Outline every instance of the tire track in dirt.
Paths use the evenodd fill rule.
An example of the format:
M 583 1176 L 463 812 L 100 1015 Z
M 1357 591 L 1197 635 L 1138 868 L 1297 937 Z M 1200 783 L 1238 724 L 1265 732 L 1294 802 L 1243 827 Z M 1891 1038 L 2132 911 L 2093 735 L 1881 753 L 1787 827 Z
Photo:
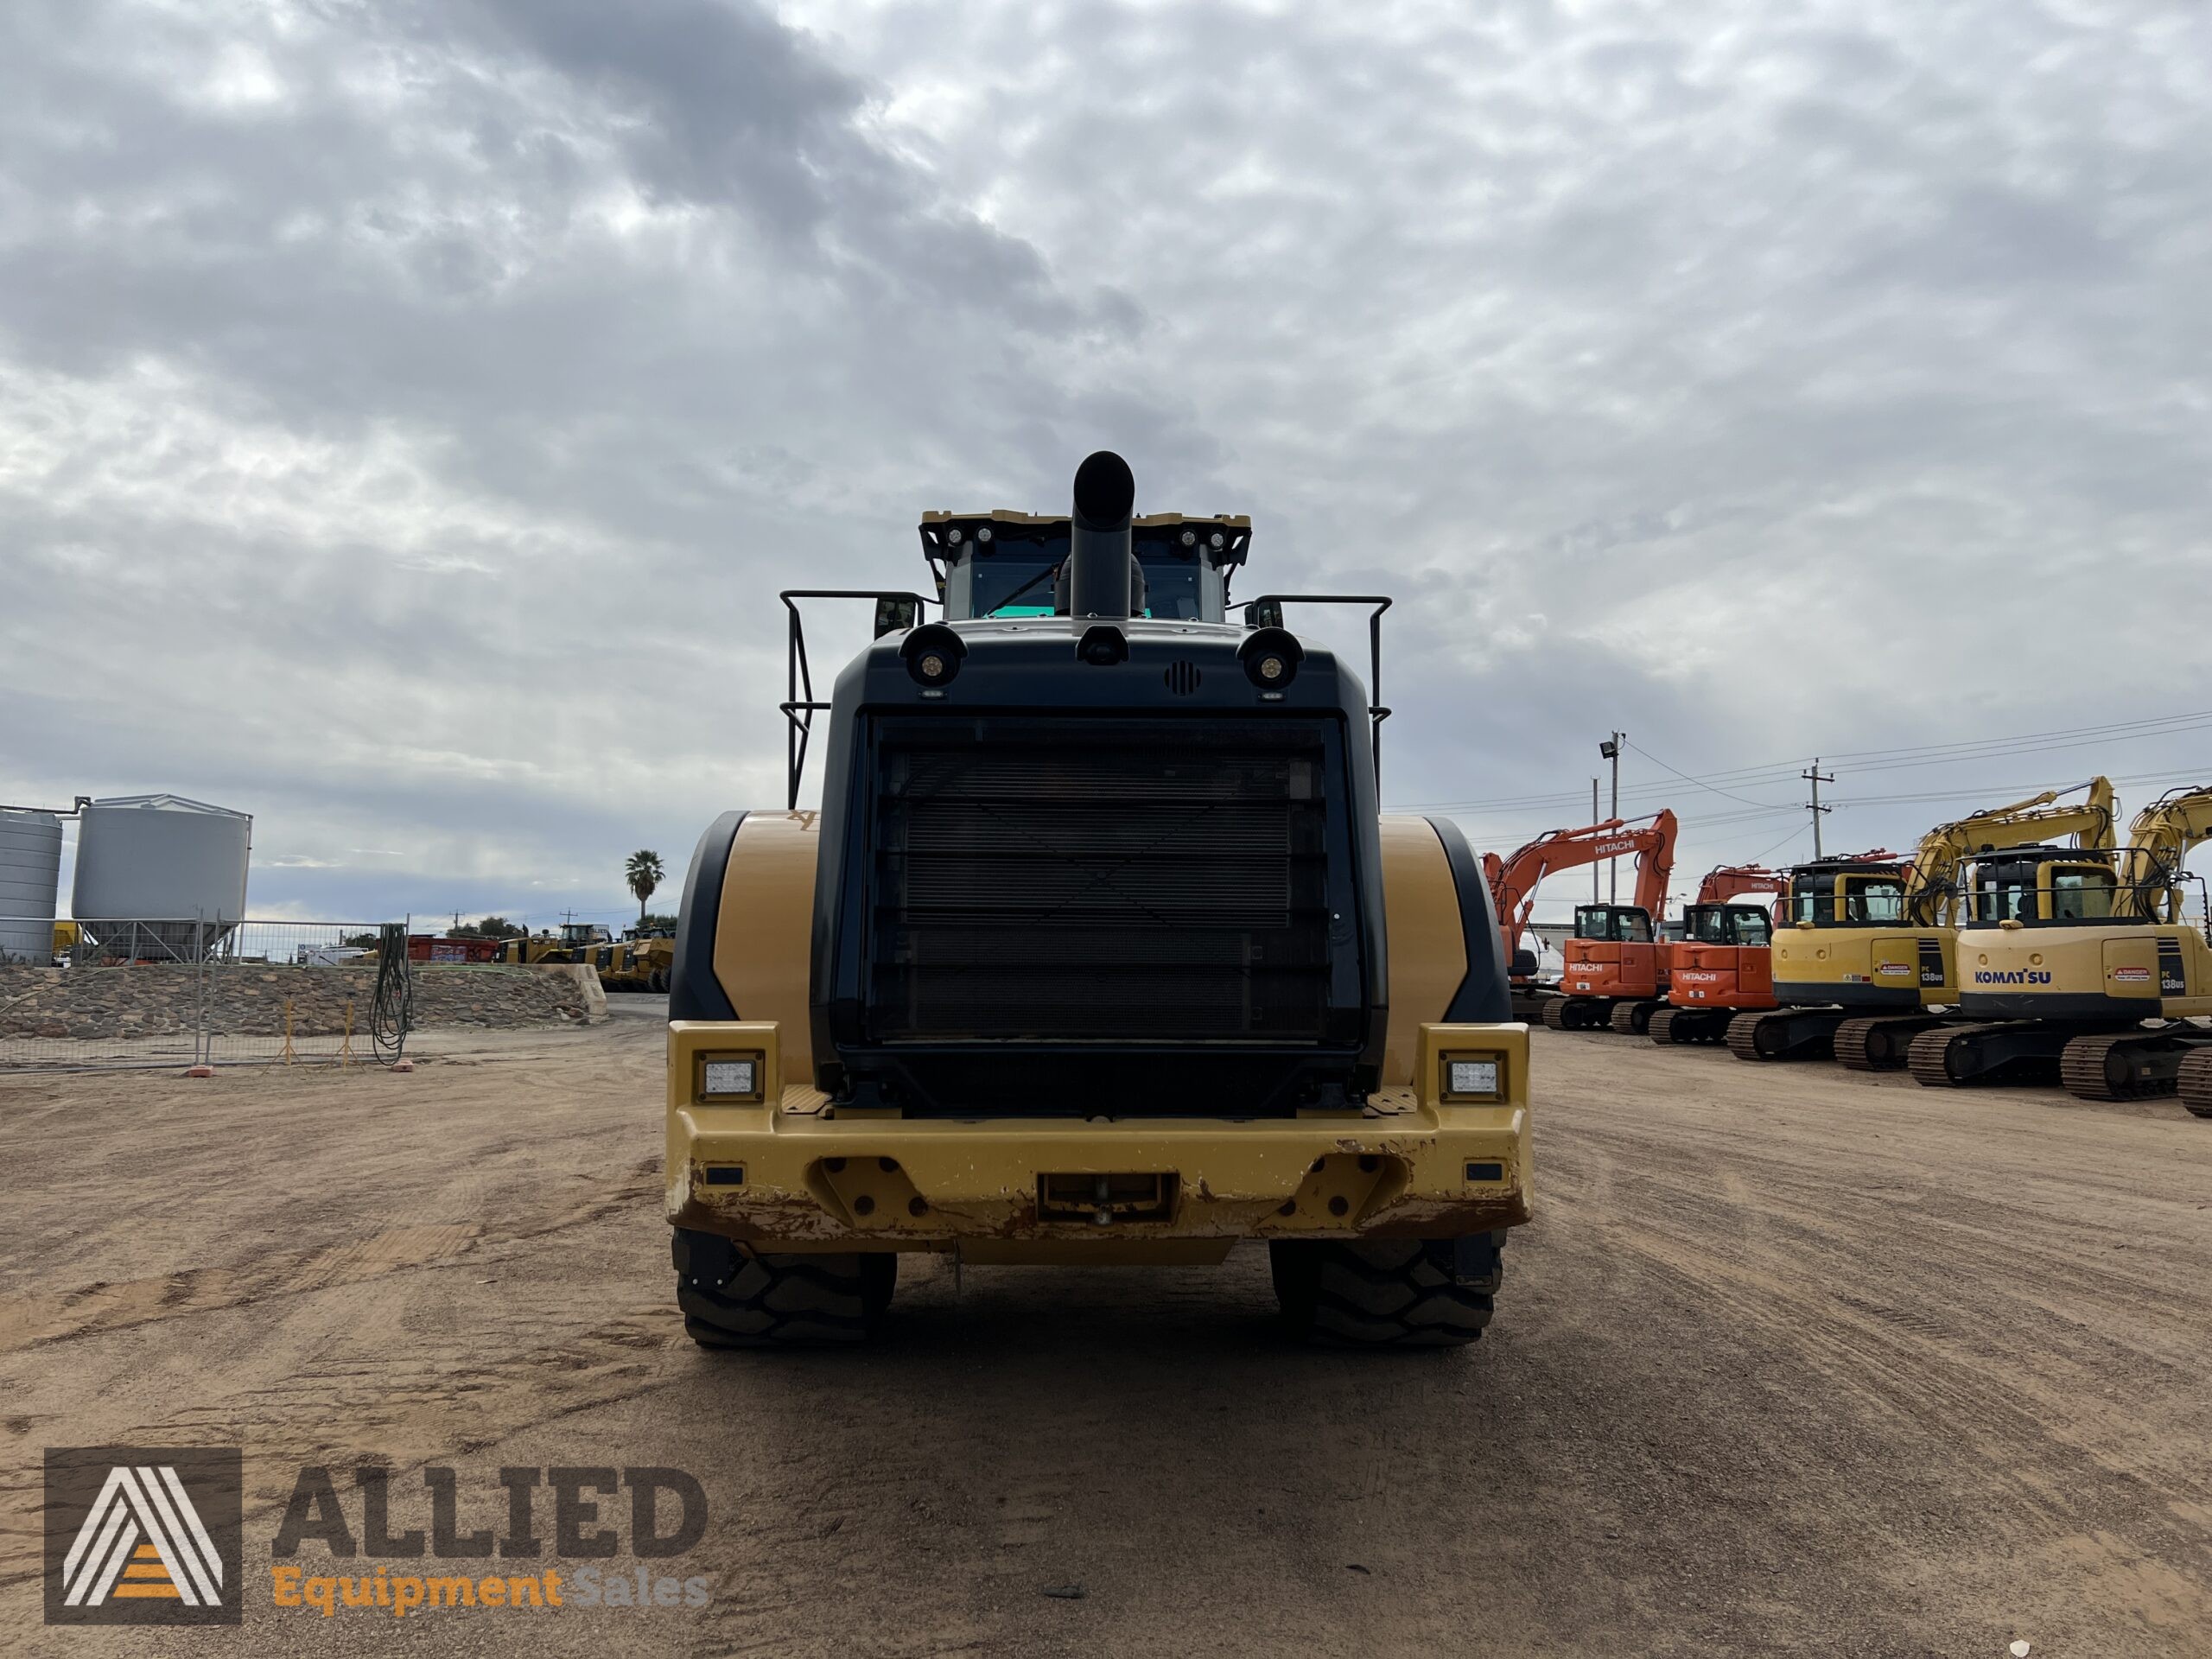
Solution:
M 161 1277 L 110 1283 L 99 1281 L 70 1291 L 0 1298 L 0 1352 L 110 1332 L 143 1324 L 253 1304 L 272 1297 L 301 1294 L 448 1263 L 468 1255 L 493 1259 L 503 1250 L 632 1210 L 658 1195 L 660 1161 L 648 1159 L 633 1166 L 626 1179 L 599 1198 L 523 1217 L 495 1230 L 471 1221 L 404 1226 L 340 1244 L 267 1255 L 237 1268 L 188 1268 Z

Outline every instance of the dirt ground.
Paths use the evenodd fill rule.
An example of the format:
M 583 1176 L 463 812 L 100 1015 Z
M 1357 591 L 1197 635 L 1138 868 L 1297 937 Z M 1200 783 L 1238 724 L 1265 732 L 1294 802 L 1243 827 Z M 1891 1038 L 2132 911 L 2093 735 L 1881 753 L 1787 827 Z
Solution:
M 2212 1133 L 2171 1104 L 2097 1108 L 2043 1091 L 1940 1093 L 1826 1066 L 1771 1068 L 1605 1035 L 1536 1034 L 1539 1220 L 1514 1236 L 1497 1323 L 1475 1348 L 1444 1355 L 1347 1356 L 1288 1347 L 1274 1334 L 1264 1254 L 1181 1272 L 950 1268 L 909 1258 L 887 1340 L 867 1352 L 729 1357 L 695 1351 L 673 1313 L 660 1187 L 659 1027 L 652 1007 L 623 1005 L 595 1029 L 477 1038 L 415 1071 L 0 1078 L 0 1642 L 24 1650 L 338 1653 L 404 1649 L 799 1654 L 1316 1653 L 1992 1655 L 2024 1638 L 2037 1656 L 2212 1653 Z M 422 1466 L 455 1468 L 463 1528 L 504 1520 L 500 1466 L 675 1465 L 702 1483 L 709 1520 L 696 1549 L 646 1568 L 703 1579 L 706 1606 L 391 1612 L 274 1606 L 271 1541 L 301 1465 L 329 1465 L 354 1529 L 365 1523 L 352 1469 L 390 1464 L 393 1530 L 429 1523 Z M 230 1635 L 42 1630 L 38 1605 L 41 1447 L 103 1444 L 245 1446 L 246 1626 Z M 485 1570 L 358 1560 L 339 1571 Z M 314 1542 L 298 1558 L 309 1574 L 334 1567 Z

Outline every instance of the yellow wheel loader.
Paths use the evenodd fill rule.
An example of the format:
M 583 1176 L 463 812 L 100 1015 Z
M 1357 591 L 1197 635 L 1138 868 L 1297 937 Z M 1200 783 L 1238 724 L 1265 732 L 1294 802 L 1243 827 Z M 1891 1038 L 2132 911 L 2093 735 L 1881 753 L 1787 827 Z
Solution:
M 515 965 L 598 963 L 601 952 L 613 944 L 613 935 L 602 924 L 564 923 L 558 934 L 524 935 L 503 942 L 497 959 L 503 964 Z
M 1958 935 L 1961 1014 L 1974 1023 L 1923 1033 L 1910 1045 L 1910 1067 L 1916 1079 L 1933 1087 L 1994 1081 L 2057 1081 L 2082 1099 L 2114 1100 L 2179 1092 L 2193 1114 L 2212 1116 L 2212 1033 L 2193 1021 L 2212 1014 L 2212 950 L 2202 918 L 2203 884 L 2196 880 L 2200 919 L 2183 921 L 2187 853 L 2212 836 L 2212 787 L 2171 792 L 2136 816 L 2126 848 L 2101 859 L 2043 848 L 1980 864 L 1970 897 L 1973 919 Z
M 1959 875 L 1971 860 L 1999 850 L 2070 834 L 2084 849 L 2104 850 L 2113 847 L 2113 793 L 2101 775 L 2083 786 L 2083 801 L 2062 807 L 2056 791 L 1937 826 L 1923 837 L 1910 864 L 1880 853 L 1795 867 L 1770 954 L 1777 1009 L 1740 1013 L 1729 1024 L 1726 1041 L 1738 1058 L 1752 1061 L 1832 1058 L 1855 1070 L 1903 1069 L 1916 1037 L 1946 1022 L 1960 998 L 1955 946 Z
M 1506 1230 L 1530 1218 L 1528 1028 L 1511 1021 L 1499 931 L 1476 858 L 1449 821 L 1378 817 L 1376 729 L 1384 715 L 1350 664 L 1281 626 L 1282 604 L 1339 599 L 1368 606 L 1376 680 L 1383 598 L 1270 596 L 1227 620 L 1228 581 L 1249 547 L 1249 520 L 1133 515 L 1135 482 L 1121 458 L 1103 451 L 1082 463 L 1068 516 L 929 514 L 920 529 L 944 617 L 923 621 L 921 595 L 798 589 L 785 595 L 791 651 L 787 810 L 727 812 L 702 837 L 683 886 L 670 1003 L 666 1175 L 677 1296 L 690 1336 L 710 1349 L 865 1339 L 885 1313 L 901 1257 L 926 1251 L 969 1263 L 1209 1264 L 1243 1241 L 1266 1241 L 1285 1324 L 1313 1341 L 1364 1346 L 1452 1346 L 1477 1338 L 1491 1315 Z M 817 700 L 805 658 L 801 600 L 873 599 L 877 636 Z M 828 715 L 822 806 L 795 810 L 817 715 Z

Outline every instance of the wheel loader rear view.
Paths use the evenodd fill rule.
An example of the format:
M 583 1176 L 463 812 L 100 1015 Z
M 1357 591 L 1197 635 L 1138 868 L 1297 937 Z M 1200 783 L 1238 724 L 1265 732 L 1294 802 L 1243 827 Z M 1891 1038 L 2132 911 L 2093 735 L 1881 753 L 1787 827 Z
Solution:
M 725 814 L 703 836 L 685 884 L 671 988 L 666 1208 L 686 1328 L 707 1347 L 862 1339 L 884 1313 L 902 1255 L 933 1251 L 971 1263 L 1208 1263 L 1243 1240 L 1266 1240 L 1284 1321 L 1306 1338 L 1357 1345 L 1449 1345 L 1473 1339 L 1491 1317 L 1506 1230 L 1530 1217 L 1528 1033 L 1511 1021 L 1498 926 L 1473 854 L 1449 821 L 1379 817 L 1370 693 L 1335 653 L 1281 626 L 1281 601 L 1255 601 L 1241 627 L 1226 620 L 1227 585 L 1249 541 L 1245 520 L 1133 516 L 1135 482 L 1120 458 L 1102 451 L 1078 469 L 1069 516 L 930 514 L 921 528 L 946 616 L 924 623 L 920 595 L 791 593 L 791 809 Z M 817 701 L 804 655 L 801 600 L 874 599 L 878 636 Z M 794 810 L 816 715 L 828 715 L 822 807 Z

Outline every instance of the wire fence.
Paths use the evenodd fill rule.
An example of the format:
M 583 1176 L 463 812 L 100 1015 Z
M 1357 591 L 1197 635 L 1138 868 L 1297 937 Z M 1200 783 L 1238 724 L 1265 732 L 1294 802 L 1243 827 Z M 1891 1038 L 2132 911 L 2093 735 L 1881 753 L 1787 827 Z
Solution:
M 58 925 L 51 962 L 0 963 L 0 1070 L 67 1070 L 263 1063 L 346 1064 L 395 1057 L 404 1036 L 411 982 L 403 929 L 390 932 L 378 924 L 193 918 L 79 919 Z M 384 941 L 401 944 L 385 965 Z

